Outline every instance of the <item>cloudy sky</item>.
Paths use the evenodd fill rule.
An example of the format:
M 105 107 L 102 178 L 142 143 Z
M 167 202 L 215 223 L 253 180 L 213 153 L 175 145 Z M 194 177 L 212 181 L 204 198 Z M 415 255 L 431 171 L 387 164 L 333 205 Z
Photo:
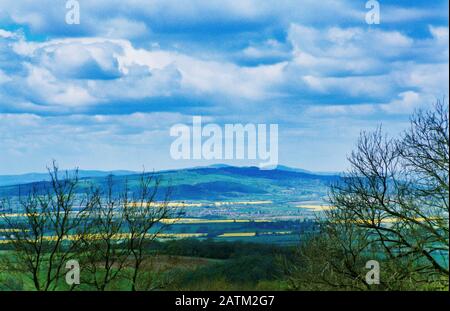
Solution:
M 0 175 L 43 170 L 53 158 L 64 168 L 101 169 L 160 169 L 212 164 L 205 161 L 176 161 L 170 158 L 170 127 L 177 123 L 190 123 L 194 115 L 203 116 L 204 120 L 222 125 L 226 123 L 279 123 L 279 160 L 281 164 L 319 171 L 341 170 L 346 168 L 346 160 L 361 130 L 371 130 L 381 123 L 386 131 L 396 134 L 406 128 L 409 114 L 417 108 L 428 107 L 438 98 L 448 98 L 449 64 L 448 1 L 381 1 L 381 24 L 372 26 L 365 22 L 366 0 L 227 0 L 95 0 L 79 0 L 81 12 L 80 25 L 66 25 L 66 0 L 0 0 Z M 252 164 L 245 162 L 226 162 L 239 165 Z

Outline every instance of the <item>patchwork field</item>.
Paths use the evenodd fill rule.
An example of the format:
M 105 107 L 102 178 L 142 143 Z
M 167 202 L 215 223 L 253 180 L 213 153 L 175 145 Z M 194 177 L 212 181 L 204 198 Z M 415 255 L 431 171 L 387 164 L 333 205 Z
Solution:
M 238 240 L 271 243 L 297 243 L 301 233 L 314 229 L 314 221 L 318 213 L 329 208 L 325 203 L 328 186 L 339 177 L 315 174 L 283 169 L 263 170 L 253 167 L 231 167 L 223 166 L 159 172 L 153 174 L 163 181 L 154 202 L 149 204 L 156 208 L 161 207 L 164 192 L 170 188 L 170 200 L 167 206 L 177 212 L 178 216 L 163 219 L 154 229 L 158 231 L 161 225 L 167 227 L 157 237 L 161 240 L 190 238 L 232 241 Z M 26 183 L 26 176 L 19 178 L 0 178 L 0 197 L 6 197 L 16 203 L 17 209 L 2 212 L 10 217 L 25 217 L 20 210 L 19 196 L 30 191 L 44 191 L 49 183 L 45 175 L 41 175 L 42 181 L 36 181 L 37 176 L 33 175 L 30 183 Z M 126 183 L 131 192 L 138 186 L 140 175 L 129 172 L 121 172 L 112 178 L 114 182 L 113 193 L 120 193 Z M 91 186 L 106 187 L 106 178 L 96 171 L 91 177 L 88 172 L 83 172 L 77 192 L 81 195 Z M 14 232 L 14 228 L 7 228 L 0 219 L 0 243 L 5 243 Z M 14 181 L 22 181 L 20 185 L 8 184 Z M 140 203 L 128 203 L 128 206 L 138 206 Z

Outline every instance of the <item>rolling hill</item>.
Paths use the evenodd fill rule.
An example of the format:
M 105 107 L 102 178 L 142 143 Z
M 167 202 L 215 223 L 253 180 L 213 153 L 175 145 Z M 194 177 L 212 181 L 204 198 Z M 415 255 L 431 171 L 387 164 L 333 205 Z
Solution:
M 287 169 L 262 170 L 256 167 L 237 167 L 221 165 L 219 166 L 163 171 L 152 173 L 162 179 L 160 197 L 161 199 L 166 190 L 171 189 L 171 200 L 221 200 L 241 198 L 241 199 L 268 198 L 272 200 L 284 196 L 300 196 L 304 199 L 310 198 L 316 200 L 325 195 L 328 185 L 340 177 L 333 175 L 316 174 L 301 170 Z M 0 176 L 0 196 L 5 197 L 28 193 L 32 189 L 44 189 L 49 183 L 47 174 L 27 174 L 16 176 Z M 92 185 L 106 186 L 106 177 L 112 173 L 116 191 L 120 190 L 126 182 L 132 191 L 138 186 L 140 174 L 128 171 L 114 171 L 110 172 L 94 171 L 78 171 L 81 182 L 78 191 L 82 191 Z

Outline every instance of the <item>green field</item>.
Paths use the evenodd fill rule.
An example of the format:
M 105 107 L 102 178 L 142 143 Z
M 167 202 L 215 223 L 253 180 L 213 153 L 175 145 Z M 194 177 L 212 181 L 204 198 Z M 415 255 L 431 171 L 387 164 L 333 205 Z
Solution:
M 282 259 L 293 255 L 293 248 L 251 243 L 235 242 L 216 242 L 212 240 L 199 241 L 199 240 L 188 239 L 175 241 L 155 242 L 148 250 L 148 255 L 144 263 L 144 268 L 141 275 L 140 290 L 279 290 L 286 289 L 286 279 L 282 272 L 281 265 Z M 0 270 L 0 290 L 33 290 L 33 284 L 27 274 Z M 107 290 L 129 290 L 129 286 L 126 280 L 129 269 L 126 267 L 120 277 L 116 279 L 108 285 Z M 95 290 L 95 286 L 89 285 L 90 275 L 81 271 L 81 284 L 73 290 Z M 61 279 L 57 290 L 69 290 L 69 286 Z M 10 251 L 2 250 L 0 254 L 0 260 L 13 255 Z

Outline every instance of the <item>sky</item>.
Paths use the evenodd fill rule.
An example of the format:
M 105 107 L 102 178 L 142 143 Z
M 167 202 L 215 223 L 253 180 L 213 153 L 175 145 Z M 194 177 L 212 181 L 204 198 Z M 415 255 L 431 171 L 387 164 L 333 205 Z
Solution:
M 193 116 L 202 116 L 203 121 L 218 124 L 278 124 L 279 164 L 317 171 L 340 171 L 347 168 L 349 155 L 361 131 L 371 131 L 381 124 L 385 132 L 395 135 L 407 128 L 409 115 L 416 109 L 428 108 L 438 99 L 448 98 L 449 62 L 448 1 L 380 1 L 380 24 L 366 23 L 366 0 L 333 0 L 194 0 L 186 1 L 164 0 L 80 0 L 80 24 L 66 24 L 67 0 L 0 0 L 0 175 L 42 171 L 54 158 L 62 168 L 156 170 L 224 163 L 235 165 L 253 165 L 252 160 L 173 160 L 169 149 L 174 139 L 169 128 L 178 123 L 191 124 Z

